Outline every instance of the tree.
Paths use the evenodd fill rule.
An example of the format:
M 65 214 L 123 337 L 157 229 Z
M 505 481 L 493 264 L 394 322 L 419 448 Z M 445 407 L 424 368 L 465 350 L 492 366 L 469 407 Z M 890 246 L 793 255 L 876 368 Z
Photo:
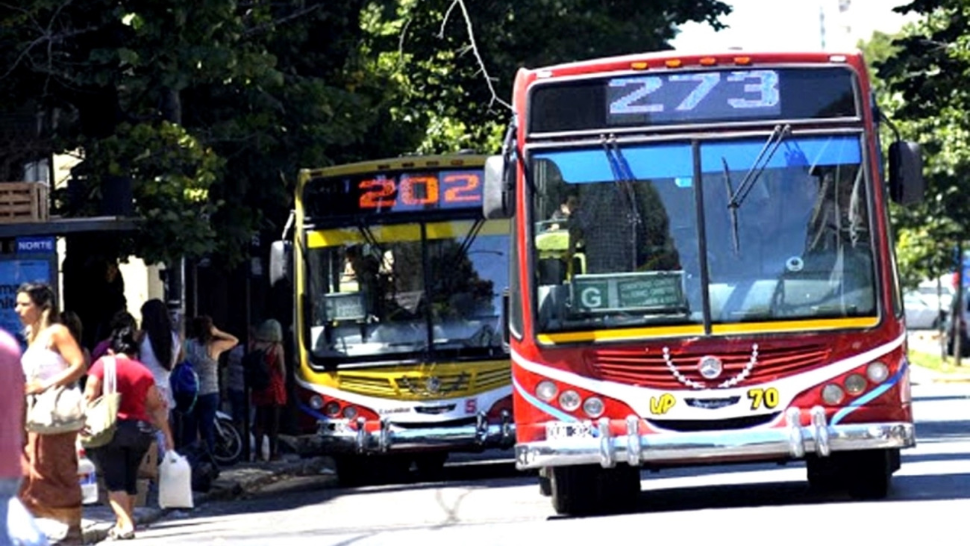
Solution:
M 507 95 L 516 67 L 636 50 L 664 48 L 676 25 L 689 20 L 715 22 L 729 8 L 718 0 L 667 0 L 646 6 L 636 1 L 546 0 L 466 2 L 439 0 L 349 0 L 341 3 L 316 0 L 155 0 L 25 0 L 16 5 L 0 4 L 0 92 L 10 110 L 38 112 L 50 121 L 53 151 L 77 151 L 84 160 L 72 173 L 72 191 L 57 196 L 58 210 L 69 215 L 92 214 L 109 181 L 131 180 L 135 215 L 143 220 L 141 231 L 116 250 L 119 255 L 136 254 L 150 263 L 209 256 L 230 267 L 242 260 L 254 231 L 279 230 L 288 212 L 298 169 L 419 151 L 447 151 L 458 147 L 495 148 L 494 136 L 508 117 L 495 103 L 492 89 Z M 468 29 L 474 28 L 479 56 L 474 55 Z M 484 66 L 496 80 L 486 80 L 480 72 Z
M 969 42 L 970 0 L 916 0 L 896 11 L 920 13 L 923 17 L 918 24 L 908 26 L 887 45 L 885 36 L 875 36 L 870 45 L 881 44 L 882 54 L 875 54 L 874 64 L 883 86 L 880 105 L 897 123 L 905 136 L 921 143 L 928 190 L 924 202 L 913 208 L 893 207 L 894 228 L 899 234 L 899 260 L 906 284 L 912 286 L 924 278 L 934 278 L 953 269 L 954 249 L 968 228 L 967 218 L 970 213 L 970 168 L 970 148 L 967 143 L 970 136 L 970 124 L 965 115 L 970 96 L 962 82 L 970 68 Z
M 498 149 L 503 126 L 509 122 L 508 102 L 517 69 L 633 52 L 669 49 L 668 41 L 676 37 L 676 26 L 689 21 L 705 21 L 719 29 L 718 17 L 730 12 L 730 7 L 718 0 L 668 0 L 648 4 L 634 0 L 603 2 L 587 0 L 534 0 L 473 2 L 450 0 L 401 0 L 394 8 L 375 13 L 369 21 L 370 50 L 383 53 L 380 66 L 395 73 L 407 94 L 395 113 L 400 120 L 420 120 L 429 128 L 419 151 L 438 152 L 469 148 L 490 152 Z M 469 41 L 473 31 L 475 42 Z
M 361 32 L 357 15 L 365 2 L 326 3 L 321 1 L 241 3 L 233 0 L 134 2 L 38 0 L 0 7 L 0 58 L 7 70 L 0 87 L 7 104 L 32 104 L 37 111 L 58 112 L 54 149 L 82 151 L 83 160 L 73 174 L 71 193 L 58 196 L 59 210 L 70 215 L 94 214 L 107 178 L 121 176 L 131 180 L 136 215 L 144 220 L 143 228 L 119 253 L 133 252 L 151 262 L 219 254 L 229 265 L 239 261 L 253 232 L 269 218 L 285 216 L 297 165 L 315 164 L 360 142 L 379 120 L 375 112 L 374 80 L 353 88 L 343 74 L 357 57 L 355 49 Z

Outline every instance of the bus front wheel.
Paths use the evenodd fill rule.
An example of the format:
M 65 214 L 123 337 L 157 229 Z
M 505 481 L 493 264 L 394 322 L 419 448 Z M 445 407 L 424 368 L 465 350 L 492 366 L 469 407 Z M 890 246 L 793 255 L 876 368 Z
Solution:
M 548 469 L 550 493 L 553 507 L 558 514 L 578 516 L 599 513 L 621 511 L 634 507 L 640 492 L 640 477 L 639 468 L 621 464 L 614 468 L 608 469 L 593 465 L 566 467 L 555 467 Z
M 853 451 L 845 453 L 845 474 L 849 495 L 858 499 L 881 499 L 886 497 L 889 491 L 892 474 L 900 467 L 900 455 L 898 449 Z
M 889 491 L 892 475 L 900 466 L 900 453 L 898 449 L 878 449 L 835 453 L 825 458 L 812 457 L 807 460 L 808 479 L 811 487 L 817 491 L 825 493 L 844 488 L 855 499 L 880 499 L 886 497 Z

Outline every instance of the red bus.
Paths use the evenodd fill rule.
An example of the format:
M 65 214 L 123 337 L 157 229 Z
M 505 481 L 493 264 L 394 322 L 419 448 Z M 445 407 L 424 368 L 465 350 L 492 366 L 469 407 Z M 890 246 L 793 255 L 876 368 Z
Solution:
M 889 199 L 905 205 L 921 200 L 924 189 L 919 146 L 895 137 L 884 169 L 879 137 L 881 122 L 861 54 L 728 52 L 700 55 L 666 51 L 519 70 L 513 90 L 514 117 L 501 154 L 487 160 L 484 213 L 488 218 L 511 217 L 513 238 L 508 330 L 512 361 L 517 467 L 539 470 L 541 488 L 559 513 L 585 513 L 631 505 L 640 491 L 640 469 L 748 462 L 804 460 L 812 487 L 844 486 L 857 498 L 885 497 L 903 449 L 915 445 L 906 352 L 906 330 L 888 211 Z

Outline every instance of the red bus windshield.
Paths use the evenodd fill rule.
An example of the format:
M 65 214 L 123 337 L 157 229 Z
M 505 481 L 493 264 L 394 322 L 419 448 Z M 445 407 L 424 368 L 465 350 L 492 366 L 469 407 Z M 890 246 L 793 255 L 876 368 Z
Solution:
M 868 186 L 860 134 L 804 132 L 778 128 L 766 138 L 745 136 L 646 143 L 573 146 L 535 152 L 529 156 L 536 190 L 532 200 L 536 257 L 538 332 L 634 326 L 736 323 L 848 317 L 877 317 L 877 300 Z

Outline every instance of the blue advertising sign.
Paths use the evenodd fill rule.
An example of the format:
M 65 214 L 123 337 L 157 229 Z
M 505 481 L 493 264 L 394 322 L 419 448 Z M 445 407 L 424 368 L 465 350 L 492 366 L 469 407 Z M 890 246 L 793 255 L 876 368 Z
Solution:
M 16 253 L 28 253 L 51 254 L 56 253 L 56 240 L 54 236 L 29 236 L 25 237 L 18 237 L 16 240 Z
M 12 259 L 10 260 L 0 260 L 0 328 L 2 328 L 22 341 L 22 333 L 23 327 L 15 310 L 17 291 L 20 285 L 26 282 L 44 282 L 53 285 L 52 279 L 53 273 L 52 260 L 40 259 Z

